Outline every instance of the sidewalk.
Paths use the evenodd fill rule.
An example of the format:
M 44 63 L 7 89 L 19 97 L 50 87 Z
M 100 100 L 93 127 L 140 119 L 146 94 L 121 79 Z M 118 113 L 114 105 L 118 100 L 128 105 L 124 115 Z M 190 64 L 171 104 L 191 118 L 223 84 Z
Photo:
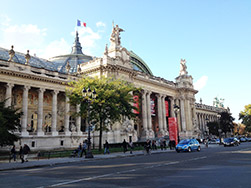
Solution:
M 127 153 L 119 152 L 107 154 L 102 154 L 94 155 L 94 158 L 87 158 L 87 159 L 83 157 L 81 158 L 75 157 L 77 158 L 64 157 L 66 158 L 58 158 L 44 159 L 40 159 L 38 160 L 34 158 L 29 159 L 29 156 L 28 158 L 29 162 L 27 162 L 21 163 L 20 158 L 19 160 L 15 162 L 12 160 L 10 164 L 8 161 L 2 162 L 0 162 L 0 171 L 11 170 L 20 169 L 37 167 L 48 166 L 52 166 L 57 164 L 61 164 L 77 162 L 83 161 L 96 160 L 111 158 L 128 157 L 140 155 L 144 155 L 143 151 L 133 151 L 132 155 L 131 153 L 130 155 L 130 151 L 125 152 Z M 176 150 L 168 150 L 170 149 L 163 150 L 159 150 L 161 149 L 157 150 L 151 151 L 152 154 L 156 153 L 169 152 L 173 152 Z
M 144 155 L 144 153 L 141 149 L 141 151 L 133 151 L 133 153 L 131 155 L 129 151 L 125 152 L 127 153 L 119 152 L 107 154 L 102 154 L 94 155 L 94 158 L 89 158 L 87 159 L 83 157 L 81 158 L 72 158 L 68 157 L 62 158 L 40 159 L 38 160 L 35 158 L 28 158 L 29 162 L 27 162 L 21 163 L 20 158 L 17 162 L 11 161 L 11 163 L 7 162 L 9 161 L 1 162 L 0 163 L 0 171 L 11 170 L 20 169 L 37 167 L 48 166 L 52 166 L 58 164 L 63 164 L 76 162 L 85 161 L 96 160 L 107 159 L 123 157 L 129 157 L 133 156 Z M 158 149 L 160 150 L 152 150 L 151 152 L 152 154 L 170 152 L 176 152 L 175 150 L 165 149 L 167 150 L 162 150 Z M 205 148 L 204 144 L 201 144 L 201 148 Z M 212 147 L 211 145 L 208 147 Z

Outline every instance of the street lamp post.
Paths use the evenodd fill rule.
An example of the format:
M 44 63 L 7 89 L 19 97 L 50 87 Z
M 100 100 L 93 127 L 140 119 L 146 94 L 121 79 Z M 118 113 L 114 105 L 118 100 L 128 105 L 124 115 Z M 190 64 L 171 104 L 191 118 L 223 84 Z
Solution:
M 85 87 L 82 91 L 83 96 L 85 101 L 86 101 L 88 106 L 87 107 L 87 116 L 88 130 L 87 147 L 88 145 L 87 150 L 85 157 L 86 158 L 93 158 L 93 155 L 91 151 L 91 145 L 90 128 L 91 128 L 90 125 L 89 121 L 90 111 L 89 109 L 91 101 L 96 98 L 96 91 L 94 90 L 92 91 L 89 87 L 86 91 Z
M 219 114 L 217 114 L 218 122 L 218 127 L 219 125 L 218 131 L 219 135 L 220 145 L 222 144 L 221 137 L 221 132 L 222 132 L 220 124 L 220 119 L 221 115 Z
M 179 134 L 178 121 L 177 119 L 178 113 L 180 109 L 180 107 L 178 105 L 174 104 L 174 110 L 177 123 L 177 127 L 178 139 L 178 143 L 180 139 L 179 137 Z

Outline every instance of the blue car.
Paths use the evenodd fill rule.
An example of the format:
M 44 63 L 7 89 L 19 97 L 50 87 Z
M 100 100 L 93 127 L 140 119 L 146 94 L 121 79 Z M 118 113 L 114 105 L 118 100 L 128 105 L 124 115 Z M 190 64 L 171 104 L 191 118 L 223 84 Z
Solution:
M 178 143 L 176 147 L 176 151 L 179 153 L 181 151 L 186 151 L 190 152 L 195 150 L 200 151 L 201 149 L 199 142 L 195 139 L 186 139 L 182 140 Z

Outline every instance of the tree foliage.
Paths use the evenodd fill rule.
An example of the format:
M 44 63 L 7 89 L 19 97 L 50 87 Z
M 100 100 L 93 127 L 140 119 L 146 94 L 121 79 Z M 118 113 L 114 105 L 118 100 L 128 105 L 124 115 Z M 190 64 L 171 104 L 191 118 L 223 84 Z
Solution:
M 251 132 L 251 104 L 247 105 L 245 105 L 244 110 L 239 113 L 239 120 L 242 120 L 242 122 L 245 126 L 246 124 L 246 131 Z
M 139 92 L 139 89 L 135 87 L 131 84 L 127 82 L 120 80 L 111 78 L 101 77 L 102 78 L 94 77 L 96 78 L 88 77 L 84 77 L 78 81 L 70 83 L 71 88 L 68 88 L 67 94 L 70 100 L 70 103 L 74 105 L 80 104 L 80 112 L 75 114 L 76 116 L 80 116 L 85 119 L 88 113 L 88 106 L 86 100 L 83 98 L 82 93 L 83 88 L 89 88 L 96 91 L 97 95 L 96 99 L 89 98 L 91 101 L 89 108 L 89 118 L 92 123 L 95 123 L 95 130 L 99 130 L 99 148 L 101 151 L 102 141 L 102 131 L 108 129 L 108 125 L 111 125 L 121 120 L 126 117 L 129 119 L 133 119 L 137 116 L 133 112 L 134 107 L 133 104 L 133 92 Z
M 5 107 L 5 101 L 1 101 L 3 102 L 0 102 L 0 146 L 2 146 L 13 145 L 15 141 L 16 141 L 20 138 L 18 136 L 14 134 L 14 130 L 15 131 L 21 128 L 20 122 L 20 118 L 22 114 L 21 112 L 18 112 L 18 109 L 14 109 L 13 107 Z
M 218 131 L 219 127 L 219 123 L 217 122 L 209 122 L 208 121 L 207 126 L 209 130 L 209 134 L 210 134 L 214 135 L 219 136 L 219 132 Z
M 223 112 L 219 114 L 221 115 L 220 119 L 220 128 L 221 128 L 223 133 L 231 132 L 232 131 L 234 127 L 233 123 L 234 119 L 231 115 L 232 114 L 227 112 Z

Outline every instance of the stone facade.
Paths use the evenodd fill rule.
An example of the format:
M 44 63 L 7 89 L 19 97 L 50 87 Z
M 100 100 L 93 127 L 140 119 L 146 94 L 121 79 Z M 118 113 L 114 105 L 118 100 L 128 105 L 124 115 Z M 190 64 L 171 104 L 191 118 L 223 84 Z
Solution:
M 132 52 L 121 46 L 120 33 L 123 30 L 116 25 L 113 29 L 110 41 L 110 47 L 106 46 L 103 57 L 98 58 L 94 58 L 84 55 L 76 32 L 76 37 L 71 54 L 63 56 L 58 56 L 49 61 L 37 58 L 28 54 L 15 53 L 13 46 L 8 55 L 6 49 L 0 49 L 0 100 L 6 99 L 6 106 L 12 105 L 16 108 L 20 109 L 23 113 L 21 120 L 21 129 L 16 134 L 21 136 L 20 144 L 28 143 L 33 150 L 40 149 L 67 148 L 77 147 L 79 143 L 87 138 L 87 134 L 86 121 L 79 118 L 74 119 L 71 115 L 74 112 L 79 110 L 79 106 L 72 106 L 68 103 L 69 99 L 65 96 L 65 91 L 68 81 L 77 80 L 83 76 L 111 76 L 131 82 L 137 87 L 141 87 L 143 89 L 139 99 L 140 111 L 136 122 L 131 121 L 126 119 L 122 124 L 117 123 L 111 127 L 109 131 L 104 133 L 103 140 L 107 140 L 111 143 L 116 143 L 131 139 L 135 142 L 169 135 L 168 128 L 168 117 L 177 117 L 180 138 L 193 137 L 201 136 L 205 129 L 204 118 L 214 119 L 217 113 L 217 109 L 212 109 L 202 108 L 199 104 L 195 103 L 195 95 L 197 92 L 193 87 L 193 80 L 192 76 L 188 74 L 185 60 L 181 60 L 181 66 L 180 73 L 175 82 L 169 81 L 159 77 L 154 76 L 142 59 Z M 98 132 L 92 132 L 93 145 L 97 146 L 98 142 Z M 180 110 L 175 114 L 174 105 L 179 106 Z

